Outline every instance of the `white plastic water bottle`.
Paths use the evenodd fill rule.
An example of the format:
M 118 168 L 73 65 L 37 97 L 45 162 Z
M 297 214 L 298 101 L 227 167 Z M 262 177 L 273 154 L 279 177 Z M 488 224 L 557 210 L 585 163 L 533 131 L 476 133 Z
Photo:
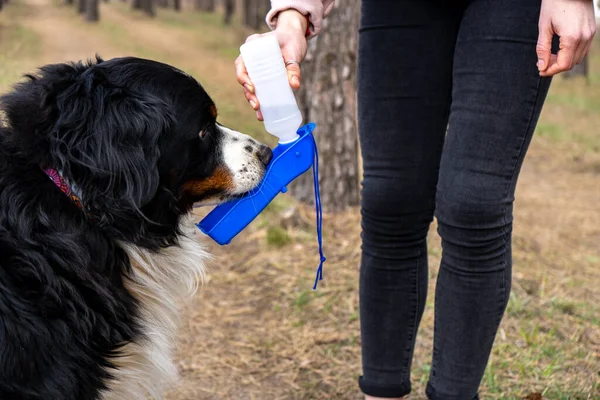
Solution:
M 279 143 L 286 143 L 296 140 L 298 136 L 297 131 L 302 123 L 302 117 L 293 92 L 288 80 L 287 73 L 278 41 L 273 33 L 248 42 L 241 46 L 240 51 L 249 76 L 255 89 L 255 93 L 260 105 L 266 131 L 279 138 Z

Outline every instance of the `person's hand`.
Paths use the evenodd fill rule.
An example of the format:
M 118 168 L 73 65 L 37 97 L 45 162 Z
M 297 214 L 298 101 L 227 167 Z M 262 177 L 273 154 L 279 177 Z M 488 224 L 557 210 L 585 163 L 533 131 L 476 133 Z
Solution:
M 541 76 L 552 76 L 561 72 L 569 70 L 574 66 L 582 61 L 589 51 L 596 28 L 593 0 L 542 0 L 539 24 L 539 36 L 536 48 L 538 59 L 537 65 Z M 551 50 L 553 34 L 557 34 L 560 38 L 560 45 L 556 56 L 551 54 Z
M 296 90 L 300 88 L 301 71 L 299 63 L 303 60 L 306 55 L 307 49 L 307 43 L 305 35 L 307 28 L 307 20 L 302 14 L 294 10 L 286 10 L 278 14 L 277 25 L 274 31 L 268 33 L 251 35 L 247 38 L 246 42 L 253 40 L 265 35 L 276 35 L 280 45 L 284 62 L 286 62 L 287 75 L 292 89 Z M 256 111 L 258 120 L 263 120 L 260 110 L 260 105 L 256 97 L 254 89 L 241 56 L 241 55 L 235 60 L 236 72 L 238 82 L 242 85 L 245 96 L 252 108 Z

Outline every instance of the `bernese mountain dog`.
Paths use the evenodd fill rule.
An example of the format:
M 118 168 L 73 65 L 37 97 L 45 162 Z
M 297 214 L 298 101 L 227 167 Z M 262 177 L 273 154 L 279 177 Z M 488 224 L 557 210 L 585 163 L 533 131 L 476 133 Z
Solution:
M 150 60 L 130 57 L 43 66 L 0 98 L 1 115 L 0 138 L 0 400 L 129 400 L 160 397 L 177 374 L 172 358 L 181 301 L 195 291 L 203 275 L 203 265 L 208 255 L 196 238 L 192 211 L 195 205 L 214 205 L 245 194 L 259 184 L 272 157 L 269 147 L 217 123 L 217 108 L 201 85 L 189 75 L 172 66 Z

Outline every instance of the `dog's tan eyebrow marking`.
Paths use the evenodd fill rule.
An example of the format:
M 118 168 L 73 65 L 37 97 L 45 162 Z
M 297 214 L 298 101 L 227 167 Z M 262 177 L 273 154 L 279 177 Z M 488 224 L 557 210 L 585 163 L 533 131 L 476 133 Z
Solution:
M 212 116 L 216 119 L 218 114 L 216 106 L 213 103 L 210 107 L 210 111 Z

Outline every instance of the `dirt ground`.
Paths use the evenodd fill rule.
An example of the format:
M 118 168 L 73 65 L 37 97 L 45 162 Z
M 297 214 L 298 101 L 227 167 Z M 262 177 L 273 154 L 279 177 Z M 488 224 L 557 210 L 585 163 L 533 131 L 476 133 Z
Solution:
M 228 247 L 219 247 L 202 236 L 216 258 L 208 265 L 209 278 L 185 311 L 177 356 L 182 382 L 167 395 L 169 400 L 250 399 L 360 399 L 355 380 L 360 373 L 360 340 L 358 326 L 358 268 L 360 253 L 360 218 L 356 208 L 341 214 L 325 216 L 325 279 L 316 291 L 311 290 L 318 261 L 313 211 L 283 196 Z M 540 134 L 534 140 L 520 177 L 515 210 L 514 289 L 482 387 L 483 399 L 520 399 L 537 392 L 549 399 L 600 399 L 600 141 L 600 57 L 594 57 L 592 83 L 556 81 L 540 123 Z M 136 55 L 169 62 L 194 74 L 217 100 L 225 120 L 254 133 L 260 131 L 235 82 L 232 62 L 241 31 L 224 30 L 213 20 L 160 12 L 155 21 L 131 12 L 122 4 L 101 5 L 102 24 L 89 26 L 75 16 L 75 11 L 47 0 L 22 0 L 10 15 L 37 41 L 30 51 L 11 47 L 14 57 L 0 61 L 0 91 L 40 64 L 90 58 L 97 52 L 106 58 L 125 55 Z M 430 294 L 415 355 L 413 399 L 421 399 L 429 368 L 433 320 L 433 292 L 441 251 L 434 225 L 430 237 Z M 0 15 L 0 29 L 13 26 L 7 15 Z

